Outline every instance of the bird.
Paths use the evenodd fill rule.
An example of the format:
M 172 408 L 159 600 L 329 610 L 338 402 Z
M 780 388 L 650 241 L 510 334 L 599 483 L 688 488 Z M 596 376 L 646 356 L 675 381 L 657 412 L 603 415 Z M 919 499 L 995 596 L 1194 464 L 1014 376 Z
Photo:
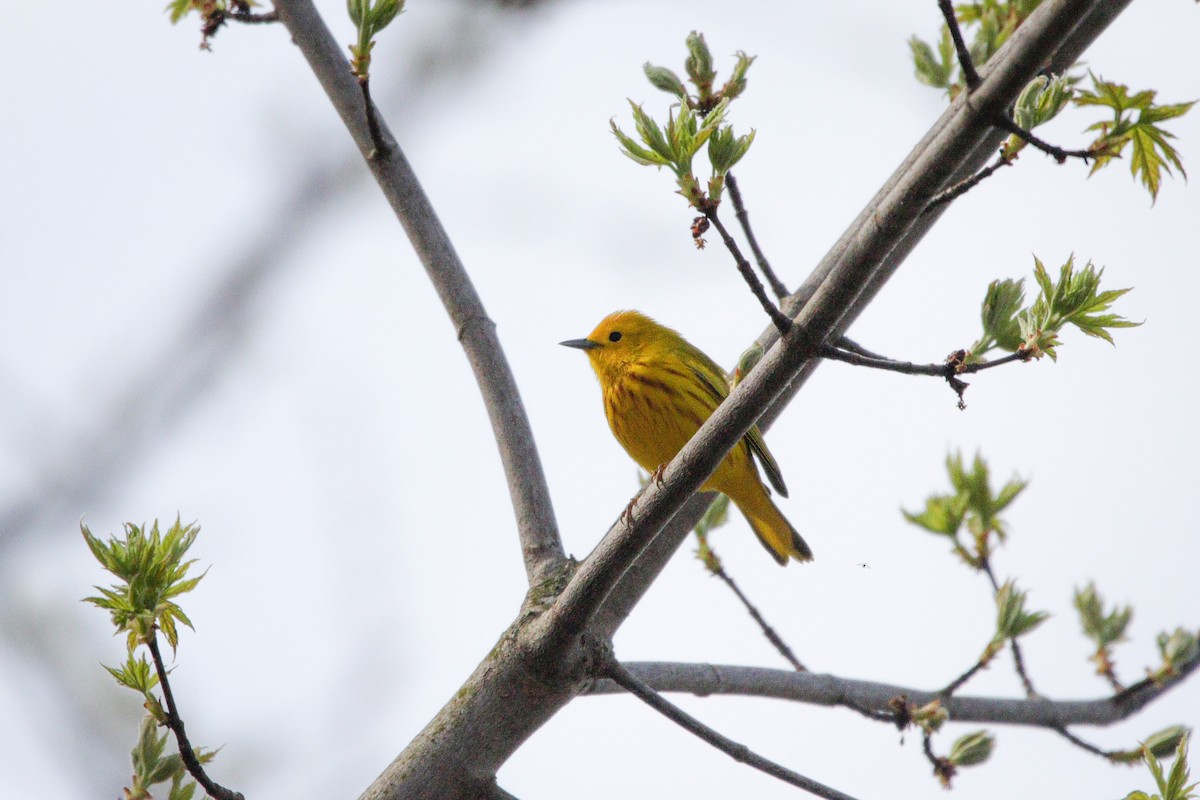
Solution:
M 586 338 L 563 341 L 560 345 L 584 351 L 600 383 L 605 414 L 612 433 L 633 460 L 654 475 L 676 455 L 729 394 L 728 377 L 719 365 L 675 331 L 635 310 L 621 310 L 607 315 Z M 756 424 L 733 448 L 699 490 L 724 493 L 737 506 L 764 547 L 781 566 L 793 559 L 803 562 L 813 560 L 812 550 L 773 502 L 754 461 L 760 462 L 770 484 L 784 498 L 788 493 L 778 466 Z

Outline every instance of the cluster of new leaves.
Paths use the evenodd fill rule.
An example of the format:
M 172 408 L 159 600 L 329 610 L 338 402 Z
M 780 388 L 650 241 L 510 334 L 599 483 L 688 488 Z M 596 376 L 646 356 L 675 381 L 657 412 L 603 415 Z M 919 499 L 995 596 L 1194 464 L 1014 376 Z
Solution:
M 1159 793 L 1152 795 L 1142 791 L 1135 791 L 1128 794 L 1123 800 L 1189 800 L 1196 797 L 1195 790 L 1199 784 L 1195 783 L 1188 784 L 1189 772 L 1187 757 L 1188 753 L 1187 735 L 1180 737 L 1175 747 L 1165 753 L 1152 749 L 1147 741 L 1139 755 L 1144 759 L 1154 778 Z M 1172 754 L 1176 757 L 1169 773 L 1165 773 L 1158 759 L 1167 757 Z
M 691 206 L 702 212 L 714 208 L 719 204 L 729 170 L 745 155 L 754 139 L 754 130 L 744 136 L 737 136 L 730 125 L 725 124 L 725 116 L 730 102 L 741 94 L 746 86 L 746 73 L 754 58 L 739 51 L 732 76 L 719 90 L 713 90 L 716 74 L 709 49 L 702 35 L 692 31 L 686 41 L 689 55 L 685 63 L 686 74 L 696 93 L 690 93 L 678 75 L 668 68 L 646 63 L 644 72 L 653 86 L 676 97 L 679 102 L 669 110 L 666 125 L 661 125 L 631 100 L 637 139 L 623 132 L 614 121 L 609 124 L 626 156 L 643 165 L 669 168 L 675 174 L 678 190 Z M 711 171 L 706 191 L 695 174 L 693 163 L 695 157 L 706 144 Z
M 349 46 L 352 55 L 351 66 L 353 74 L 363 81 L 368 79 L 372 51 L 375 44 L 374 37 L 389 25 L 404 10 L 405 0 L 347 0 L 348 13 L 356 28 L 358 38 L 357 43 Z
M 174 651 L 178 644 L 178 624 L 193 626 L 175 599 L 195 588 L 205 574 L 188 578 L 188 571 L 195 560 L 183 560 L 199 531 L 196 525 L 182 525 L 178 518 L 165 534 L 160 533 L 157 521 L 150 527 L 126 524 L 124 538 L 110 537 L 107 542 L 93 535 L 85 524 L 80 529 L 90 550 L 102 566 L 119 580 L 107 588 L 98 586 L 99 595 L 85 600 L 109 612 L 117 632 L 126 634 L 127 657 L 125 663 L 117 667 L 104 666 L 118 683 L 139 693 L 149 714 L 133 752 L 134 784 L 127 792 L 130 797 L 149 797 L 148 787 L 168 780 L 172 782 L 169 800 L 188 800 L 196 788 L 194 783 L 184 781 L 184 765 L 179 755 L 162 757 L 166 736 L 158 737 L 156 727 L 167 723 L 168 713 L 154 690 L 160 685 L 157 671 L 138 650 L 142 645 L 153 645 L 160 630 Z M 200 762 L 211 760 L 213 754 L 196 751 Z
M 169 737 L 168 733 L 158 734 L 159 725 L 153 715 L 147 715 L 142 721 L 138 740 L 131 752 L 131 761 L 133 766 L 132 785 L 125 790 L 124 800 L 150 800 L 153 796 L 150 790 L 156 785 L 170 781 L 168 800 L 193 800 L 198 784 L 187 779 L 187 771 L 179 752 L 165 753 Z M 197 754 L 202 763 L 210 761 L 216 753 Z
M 995 546 L 1002 542 L 1007 536 L 1005 524 L 998 515 L 1011 504 L 1027 485 L 1026 481 L 1014 478 L 1004 485 L 998 493 L 991 489 L 988 465 L 977 453 L 970 469 L 966 469 L 961 452 L 947 456 L 946 464 L 953 491 L 949 494 L 929 496 L 923 512 L 903 512 L 908 521 L 928 531 L 949 538 L 954 553 L 973 569 L 985 569 Z M 964 527 L 969 537 L 964 539 L 960 534 Z
M 1027 358 L 1040 358 L 1045 354 L 1056 360 L 1060 334 L 1066 325 L 1073 325 L 1085 334 L 1114 343 L 1109 329 L 1135 327 L 1141 324 L 1107 312 L 1118 298 L 1129 292 L 1131 288 L 1099 291 L 1103 269 L 1097 270 L 1090 261 L 1077 273 L 1072 256 L 1061 266 L 1058 281 L 1053 280 L 1041 261 L 1035 257 L 1034 277 L 1040 292 L 1032 305 L 1024 307 L 1024 279 L 995 281 L 990 284 L 982 306 L 981 316 L 983 335 L 967 352 L 966 363 L 981 361 L 986 353 L 996 348 L 1010 352 L 1020 352 Z
M 102 594 L 85 600 L 108 611 L 118 632 L 127 634 L 127 649 L 131 653 L 141 644 L 148 643 L 160 629 L 173 649 L 179 644 L 177 622 L 192 627 L 190 620 L 173 599 L 192 590 L 205 575 L 188 578 L 186 573 L 195 560 L 183 561 L 184 556 L 200 531 L 197 525 L 181 525 L 178 518 L 165 535 L 160 534 L 157 520 L 149 529 L 126 523 L 124 539 L 110 537 L 107 543 L 92 534 L 86 525 L 81 525 L 81 531 L 89 548 L 99 563 L 119 580 L 108 588 L 94 587 Z
M 930 532 L 950 538 L 954 552 L 971 568 L 982 570 L 991 576 L 990 557 L 995 546 L 1007 537 L 1006 525 L 998 516 L 1023 490 L 1028 483 L 1014 478 L 996 492 L 991 488 L 987 463 L 977 454 L 970 469 L 966 468 L 960 453 L 946 459 L 953 492 L 928 498 L 924 512 L 903 512 L 910 522 Z M 1084 634 L 1097 645 L 1092 659 L 1117 692 L 1124 690 L 1115 675 L 1111 647 L 1124 639 L 1133 611 L 1128 606 L 1108 609 L 1093 583 L 1075 592 L 1074 599 Z M 951 691 L 994 659 L 1006 644 L 1034 630 L 1049 617 L 1046 612 L 1026 610 L 1027 595 L 1011 579 L 997 588 L 995 599 L 997 613 L 994 633 L 975 666 L 946 690 Z M 1180 670 L 1200 657 L 1200 645 L 1195 634 L 1180 628 L 1157 636 L 1162 666 L 1146 672 L 1151 682 L 1160 683 L 1179 674 Z M 1148 756 L 1166 757 L 1172 754 L 1189 733 L 1186 727 L 1175 725 L 1154 733 L 1135 749 L 1106 752 L 1107 759 L 1119 763 L 1132 763 Z M 982 748 L 984 731 L 961 738 L 947 759 L 939 759 L 938 775 L 945 783 L 953 774 L 952 766 L 966 766 L 954 756 L 957 751 L 976 752 L 969 744 Z M 910 718 L 928 735 L 937 730 L 947 717 L 940 705 L 933 703 L 910 712 Z M 970 535 L 966 543 L 959 535 L 964 526 Z
M 1171 174 L 1171 165 L 1186 177 L 1180 157 L 1168 140 L 1174 137 L 1161 124 L 1186 113 L 1195 102 L 1155 105 L 1156 92 L 1149 90 L 1131 93 L 1126 86 L 1103 80 L 1090 73 L 1091 90 L 1077 88 L 1078 78 L 1067 76 L 1037 77 L 1027 86 L 1013 108 L 1013 121 L 1028 131 L 1053 119 L 1068 103 L 1080 108 L 1094 106 L 1109 108 L 1114 116 L 1086 127 L 1097 134 L 1087 148 L 1094 160 L 1090 175 L 1120 156 L 1125 147 L 1131 147 L 1131 172 L 1156 200 L 1163 173 Z M 955 6 L 955 15 L 964 37 L 969 33 L 972 39 L 967 49 L 976 68 L 986 62 L 1039 4 L 1041 0 L 985 0 Z M 936 49 L 915 35 L 909 42 L 917 79 L 926 85 L 945 90 L 952 100 L 966 87 L 949 27 L 944 24 Z M 1003 145 L 1002 158 L 1010 162 L 1027 143 L 1015 134 Z
M 1131 148 L 1130 168 L 1134 177 L 1139 178 L 1153 198 L 1157 197 L 1163 171 L 1170 175 L 1172 165 L 1186 178 L 1186 173 L 1177 152 L 1168 140 L 1175 137 L 1160 126 L 1162 122 L 1184 115 L 1196 101 L 1174 104 L 1154 105 L 1156 91 L 1146 90 L 1130 94 L 1128 87 L 1091 76 L 1094 87 L 1093 91 L 1080 91 L 1073 100 L 1077 106 L 1095 106 L 1110 109 L 1114 118 L 1094 123 L 1086 130 L 1098 132 L 1098 137 L 1089 148 L 1096 153 L 1092 174 L 1120 156 L 1127 146 Z

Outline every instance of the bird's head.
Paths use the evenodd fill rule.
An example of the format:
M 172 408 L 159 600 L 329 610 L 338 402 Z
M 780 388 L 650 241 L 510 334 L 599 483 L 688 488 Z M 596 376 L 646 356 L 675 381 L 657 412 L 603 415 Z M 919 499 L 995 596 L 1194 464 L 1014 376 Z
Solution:
M 637 311 L 626 310 L 615 312 L 605 317 L 586 338 L 564 341 L 559 344 L 585 351 L 594 369 L 601 378 L 623 371 L 629 364 L 645 354 L 668 350 L 679 338 L 678 334 Z

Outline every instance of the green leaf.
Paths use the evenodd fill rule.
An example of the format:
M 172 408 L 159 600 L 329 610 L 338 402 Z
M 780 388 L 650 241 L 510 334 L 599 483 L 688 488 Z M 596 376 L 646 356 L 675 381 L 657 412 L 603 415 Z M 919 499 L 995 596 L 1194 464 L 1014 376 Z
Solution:
M 614 121 L 609 121 L 612 131 L 620 143 L 622 153 L 639 164 L 658 167 L 670 166 L 671 162 L 658 154 L 641 146 L 619 128 Z
M 1075 98 L 1076 105 L 1083 107 L 1105 107 L 1114 113 L 1110 120 L 1097 122 L 1086 129 L 1100 132 L 1090 147 L 1096 155 L 1090 175 L 1106 166 L 1128 146 L 1132 148 L 1130 163 L 1131 173 L 1146 187 L 1152 198 L 1156 200 L 1163 174 L 1171 174 L 1173 166 L 1186 179 L 1186 173 L 1178 153 L 1168 140 L 1175 137 L 1161 127 L 1160 123 L 1182 116 L 1188 112 L 1196 101 L 1155 106 L 1156 92 L 1147 90 L 1131 94 L 1126 86 L 1103 80 L 1092 74 L 1093 91 L 1080 91 Z
M 996 594 L 997 616 L 996 639 L 1014 639 L 1032 631 L 1048 618 L 1048 612 L 1026 612 L 1025 607 L 1027 593 L 1017 589 L 1014 581 L 1010 580 L 1000 587 Z
M 643 67 L 644 73 L 649 81 L 655 88 L 673 95 L 686 102 L 687 92 L 680 78 L 672 70 L 646 62 Z
M 701 103 L 705 103 L 711 96 L 711 89 L 715 74 L 713 67 L 711 53 L 702 34 L 692 31 L 686 39 L 686 44 L 689 54 L 685 64 L 686 71 L 692 81 L 696 85 Z
M 1083 589 L 1074 591 L 1074 604 L 1079 614 L 1083 631 L 1086 636 L 1094 641 L 1100 650 L 1125 639 L 1125 634 L 1132 617 L 1132 608 L 1128 606 L 1123 607 L 1115 606 L 1109 614 L 1104 612 L 1103 599 L 1096 589 L 1094 583 L 1090 583 Z
M 1150 754 L 1160 759 L 1167 758 L 1175 754 L 1179 747 L 1188 737 L 1191 729 L 1181 725 L 1176 725 L 1158 731 L 1146 738 L 1142 745 Z
M 1058 282 L 1053 280 L 1040 260 L 1035 256 L 1035 279 L 1040 289 L 1040 294 L 1031 307 L 1018 315 L 1018 321 L 1024 341 L 1023 346 L 1034 359 L 1048 354 L 1055 361 L 1057 356 L 1056 347 L 1061 343 L 1058 337 L 1064 325 L 1073 325 L 1087 335 L 1114 342 L 1108 329 L 1134 327 L 1143 324 L 1129 321 L 1118 315 L 1105 313 L 1117 299 L 1129 292 L 1130 288 L 1099 292 L 1103 269 L 1097 271 L 1090 261 L 1079 273 L 1075 271 L 1072 255 L 1061 268 Z
M 744 51 L 736 51 L 737 60 L 731 76 L 718 93 L 721 98 L 728 100 L 732 100 L 744 93 L 747 85 L 747 72 L 750 65 L 756 60 L 757 56 L 748 56 Z
M 719 494 L 710 505 L 696 525 L 694 529 L 697 534 L 703 536 L 708 534 L 713 530 L 726 524 L 728 517 L 729 498 L 723 494 Z
M 949 59 L 935 55 L 932 47 L 917 36 L 909 38 L 909 44 L 914 66 L 915 75 L 921 83 L 935 88 L 948 89 L 951 83 L 951 77 L 955 64 L 952 53 Z M 949 33 L 947 29 L 944 34 L 944 39 L 949 41 Z
M 174 648 L 177 642 L 176 621 L 191 627 L 191 622 L 178 604 L 170 600 L 194 589 L 204 575 L 189 579 L 186 573 L 195 560 L 183 560 L 199 531 L 196 525 L 183 526 L 178 518 L 165 535 L 160 533 L 157 520 L 149 530 L 132 524 L 125 525 L 125 538 L 110 537 L 107 543 L 92 535 L 86 526 L 81 525 L 81 531 L 90 550 L 105 569 L 119 579 L 108 588 L 97 587 L 101 596 L 89 597 L 86 601 L 108 611 L 118 633 L 127 633 L 127 648 L 131 652 L 138 644 L 149 640 L 160 627 Z
M 994 749 L 995 743 L 994 737 L 986 731 L 981 730 L 963 736 L 955 741 L 947 758 L 953 765 L 963 767 L 977 765 L 983 763 L 989 759 Z
M 999 514 L 1011 504 L 1028 483 L 1014 477 L 997 494 L 991 489 L 988 465 L 977 452 L 970 470 L 965 467 L 961 453 L 955 453 L 947 456 L 946 465 L 953 493 L 944 495 L 935 495 L 927 498 L 925 509 L 922 513 L 903 511 L 905 518 L 910 522 L 934 533 L 952 538 L 954 552 L 975 569 L 982 568 L 994 545 L 992 540 L 1003 541 L 1007 534 L 1006 527 Z M 974 541 L 974 549 L 969 551 L 957 537 L 964 522 Z
M 982 336 L 971 348 L 968 355 L 968 361 L 979 361 L 984 354 L 995 347 L 1011 352 L 1016 351 L 1023 341 L 1017 315 L 1024 300 L 1023 279 L 1014 281 L 1006 279 L 994 281 L 990 283 L 981 308 Z

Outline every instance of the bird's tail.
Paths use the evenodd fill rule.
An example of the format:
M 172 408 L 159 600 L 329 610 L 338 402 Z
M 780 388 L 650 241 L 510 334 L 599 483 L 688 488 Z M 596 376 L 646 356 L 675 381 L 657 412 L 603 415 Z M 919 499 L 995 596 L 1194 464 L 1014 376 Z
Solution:
M 779 510 L 764 491 L 760 502 L 753 502 L 753 508 L 747 507 L 751 504 L 737 504 L 759 540 L 778 563 L 785 566 L 790 557 L 802 562 L 813 560 L 812 550 Z

